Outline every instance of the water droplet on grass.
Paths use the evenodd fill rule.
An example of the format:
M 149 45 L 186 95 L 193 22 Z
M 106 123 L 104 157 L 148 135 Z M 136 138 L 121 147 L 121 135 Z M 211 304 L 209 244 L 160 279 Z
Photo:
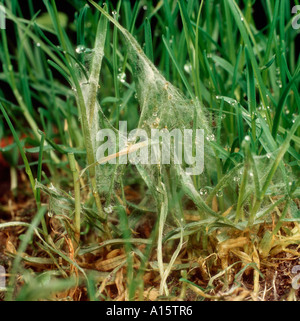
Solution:
M 246 135 L 244 139 L 246 140 L 244 141 L 250 142 L 251 140 L 250 136 L 248 135 L 247 136 Z
M 279 88 L 282 88 L 282 83 L 280 79 L 277 79 L 276 81 L 276 85 L 277 84 Z
M 207 195 L 207 190 L 205 188 L 201 188 L 200 191 L 200 195 L 205 196 L 203 195 Z
M 113 212 L 113 208 L 111 205 L 107 207 L 104 207 L 104 211 L 108 214 L 111 214 Z
M 121 74 L 120 72 L 117 76 L 118 80 L 122 83 L 124 83 L 126 78 L 126 75 L 123 71 Z
M 80 54 L 85 52 L 86 51 L 86 47 L 82 45 L 78 45 L 75 50 L 77 54 Z
M 155 118 L 157 119 L 153 122 L 152 126 L 153 124 L 153 127 L 158 127 L 160 120 L 159 118 Z
M 215 141 L 215 135 L 213 134 L 209 135 L 208 134 L 206 138 L 207 140 L 208 141 Z
M 191 63 L 186 63 L 184 66 L 184 70 L 188 73 L 190 73 L 192 69 Z
M 222 197 L 223 195 L 223 191 L 221 190 L 219 190 L 216 194 L 217 197 Z

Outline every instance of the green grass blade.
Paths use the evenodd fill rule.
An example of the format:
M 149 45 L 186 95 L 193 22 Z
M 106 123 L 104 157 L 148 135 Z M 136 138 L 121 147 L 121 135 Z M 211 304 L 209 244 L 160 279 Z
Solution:
M 145 38 L 146 54 L 150 60 L 151 61 L 153 62 L 153 49 L 152 40 L 151 27 L 150 22 L 148 18 L 146 18 L 145 21 L 144 30 L 145 28 Z

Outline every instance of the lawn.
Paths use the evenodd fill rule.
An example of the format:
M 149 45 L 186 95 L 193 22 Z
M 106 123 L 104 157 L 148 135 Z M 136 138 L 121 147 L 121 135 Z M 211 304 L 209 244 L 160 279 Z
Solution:
M 0 192 L 0 300 L 13 301 L 299 301 L 300 241 L 300 139 L 299 52 L 296 44 L 299 40 L 299 1 L 205 0 L 120 1 L 48 0 L 4 0 L 0 6 Z

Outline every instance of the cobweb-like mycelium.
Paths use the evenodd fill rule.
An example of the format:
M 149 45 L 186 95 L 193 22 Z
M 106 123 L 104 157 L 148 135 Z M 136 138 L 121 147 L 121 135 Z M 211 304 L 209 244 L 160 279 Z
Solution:
M 247 225 L 234 223 L 235 212 L 225 217 L 211 209 L 205 195 L 197 190 L 193 181 L 193 176 L 186 173 L 186 163 L 177 163 L 173 148 L 170 148 L 171 162 L 165 165 L 161 160 L 161 156 L 156 164 L 149 164 L 137 163 L 135 166 L 148 187 L 156 202 L 158 217 L 157 261 L 161 277 L 160 293 L 167 292 L 166 280 L 177 257 L 183 245 L 184 231 L 190 229 L 191 233 L 204 224 L 217 227 L 223 226 L 242 229 Z M 147 57 L 133 36 L 125 29 L 102 8 L 93 3 L 119 30 L 122 34 L 128 50 L 129 61 L 134 79 L 138 101 L 140 106 L 140 116 L 138 128 L 144 130 L 151 138 L 151 129 L 166 130 L 170 132 L 175 129 L 183 130 L 188 129 L 200 129 L 204 131 L 204 137 L 211 137 L 211 129 L 206 119 L 205 109 L 197 99 L 188 99 L 164 77 Z M 166 188 L 166 181 L 168 172 L 177 177 L 172 177 L 172 184 L 179 184 L 188 196 L 200 210 L 199 223 L 186 224 L 183 218 L 178 218 L 173 237 L 179 239 L 178 245 L 171 258 L 167 268 L 163 263 L 163 238 L 165 231 L 165 223 L 168 213 L 168 196 Z M 101 129 L 110 128 L 118 137 L 122 137 L 122 133 L 112 125 L 105 115 L 96 97 L 102 60 L 104 52 L 106 28 L 96 41 L 90 72 L 89 82 L 81 87 L 87 110 L 87 116 L 94 155 L 97 160 L 97 150 L 103 142 L 97 140 L 97 134 Z M 98 192 L 106 197 L 106 207 L 113 201 L 111 196 L 116 188 L 120 186 L 120 182 L 126 164 L 99 163 L 97 164 L 88 164 L 95 167 Z M 266 179 L 266 173 L 270 170 L 276 156 L 276 149 L 266 156 L 254 157 L 252 164 L 248 164 L 246 198 L 242 205 L 246 205 L 251 201 L 251 197 L 258 185 L 262 186 Z M 204 171 L 201 175 L 205 181 L 212 181 L 211 177 L 216 176 L 216 157 L 212 143 L 205 138 L 204 151 Z M 215 188 L 215 193 L 220 189 L 232 190 L 234 194 L 243 176 L 245 168 L 241 164 L 225 175 Z M 267 196 L 286 194 L 289 185 L 287 179 L 283 179 L 281 167 L 276 173 L 268 191 Z M 130 148 L 139 145 L 139 135 L 138 130 L 136 137 L 131 137 L 129 146 L 125 146 L 125 155 L 130 153 Z M 263 202 L 256 218 L 262 218 L 267 213 L 270 206 L 270 201 Z M 54 212 L 58 211 L 60 204 L 65 205 L 63 201 L 57 202 L 57 194 L 56 199 Z M 119 157 L 124 150 L 118 150 L 110 159 Z M 70 195 L 71 201 L 67 204 L 68 211 L 73 205 L 73 200 Z M 242 220 L 247 218 L 247 212 L 244 210 Z M 53 189 L 45 189 L 49 194 L 53 194 Z M 259 122 L 256 128 L 260 129 Z M 255 170 L 253 175 L 252 166 Z M 146 148 L 151 148 L 147 144 Z
M 187 98 L 176 88 L 166 80 L 144 53 L 134 37 L 126 30 L 122 27 L 112 18 L 108 16 L 116 25 L 122 33 L 128 49 L 129 58 L 129 62 L 131 66 L 136 88 L 136 96 L 139 102 L 140 108 L 140 116 L 138 129 L 143 129 L 151 138 L 151 129 L 156 129 L 160 131 L 167 129 L 170 133 L 174 129 L 178 129 L 183 132 L 186 129 L 191 129 L 196 128 L 204 131 L 204 136 L 208 136 L 211 131 L 209 127 L 202 107 L 196 99 L 192 100 Z M 115 170 L 120 170 L 119 166 L 115 166 L 106 163 L 105 165 L 97 166 L 99 193 L 105 193 L 111 191 L 119 175 L 114 174 Z M 161 166 L 156 166 L 152 164 L 137 164 L 137 168 L 141 171 L 146 171 L 155 186 L 162 170 Z M 119 138 L 119 133 L 117 129 L 113 127 L 105 117 L 100 105 L 97 102 L 97 108 L 104 121 L 102 122 L 106 127 L 114 130 Z M 91 125 L 94 139 L 96 146 L 95 150 L 102 143 L 96 142 L 96 136 L 99 129 L 99 123 L 98 121 Z M 206 159 L 212 156 L 212 150 L 208 143 L 204 145 Z M 184 173 L 182 164 L 176 171 L 181 175 Z M 131 139 L 131 144 L 136 143 L 139 137 L 137 129 L 137 139 Z M 174 153 L 171 147 L 170 153 L 172 158 Z M 170 166 L 174 163 L 174 159 L 171 159 Z M 188 174 L 185 179 L 189 181 Z M 159 160 L 157 165 L 162 165 Z M 149 179 L 145 183 L 150 184 Z M 208 161 L 206 167 L 210 166 Z M 150 147 L 149 148 L 149 154 L 151 154 Z

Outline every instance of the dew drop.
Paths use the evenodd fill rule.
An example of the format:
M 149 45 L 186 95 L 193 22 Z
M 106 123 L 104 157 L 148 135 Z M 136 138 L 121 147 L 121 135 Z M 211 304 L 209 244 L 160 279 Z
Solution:
M 40 47 L 41 45 L 38 41 L 36 44 L 37 47 Z
M 250 136 L 248 135 L 247 136 L 246 135 L 244 139 L 246 140 L 244 141 L 250 142 L 251 140 Z
M 217 197 L 222 197 L 223 195 L 223 191 L 221 190 L 219 190 L 216 194 Z
M 277 84 L 279 88 L 282 88 L 282 83 L 280 79 L 277 79 L 276 81 L 276 85 Z
M 215 135 L 213 134 L 209 135 L 208 134 L 206 138 L 207 140 L 208 141 L 215 141 Z
M 190 73 L 192 69 L 192 67 L 191 63 L 186 63 L 184 66 L 184 70 L 188 73 Z
M 143 11 L 144 9 L 145 11 L 148 9 L 147 5 L 144 5 L 143 7 Z
M 207 195 L 207 190 L 205 188 L 201 188 L 200 191 L 200 195 Z
M 113 212 L 113 208 L 111 205 L 107 207 L 104 207 L 104 211 L 108 214 L 111 214 Z
M 121 74 L 120 72 L 117 76 L 118 80 L 122 83 L 124 83 L 126 78 L 126 75 L 123 71 Z
M 85 46 L 81 45 L 80 45 L 78 46 L 77 46 L 75 50 L 77 54 L 80 54 L 85 52 L 86 50 Z

